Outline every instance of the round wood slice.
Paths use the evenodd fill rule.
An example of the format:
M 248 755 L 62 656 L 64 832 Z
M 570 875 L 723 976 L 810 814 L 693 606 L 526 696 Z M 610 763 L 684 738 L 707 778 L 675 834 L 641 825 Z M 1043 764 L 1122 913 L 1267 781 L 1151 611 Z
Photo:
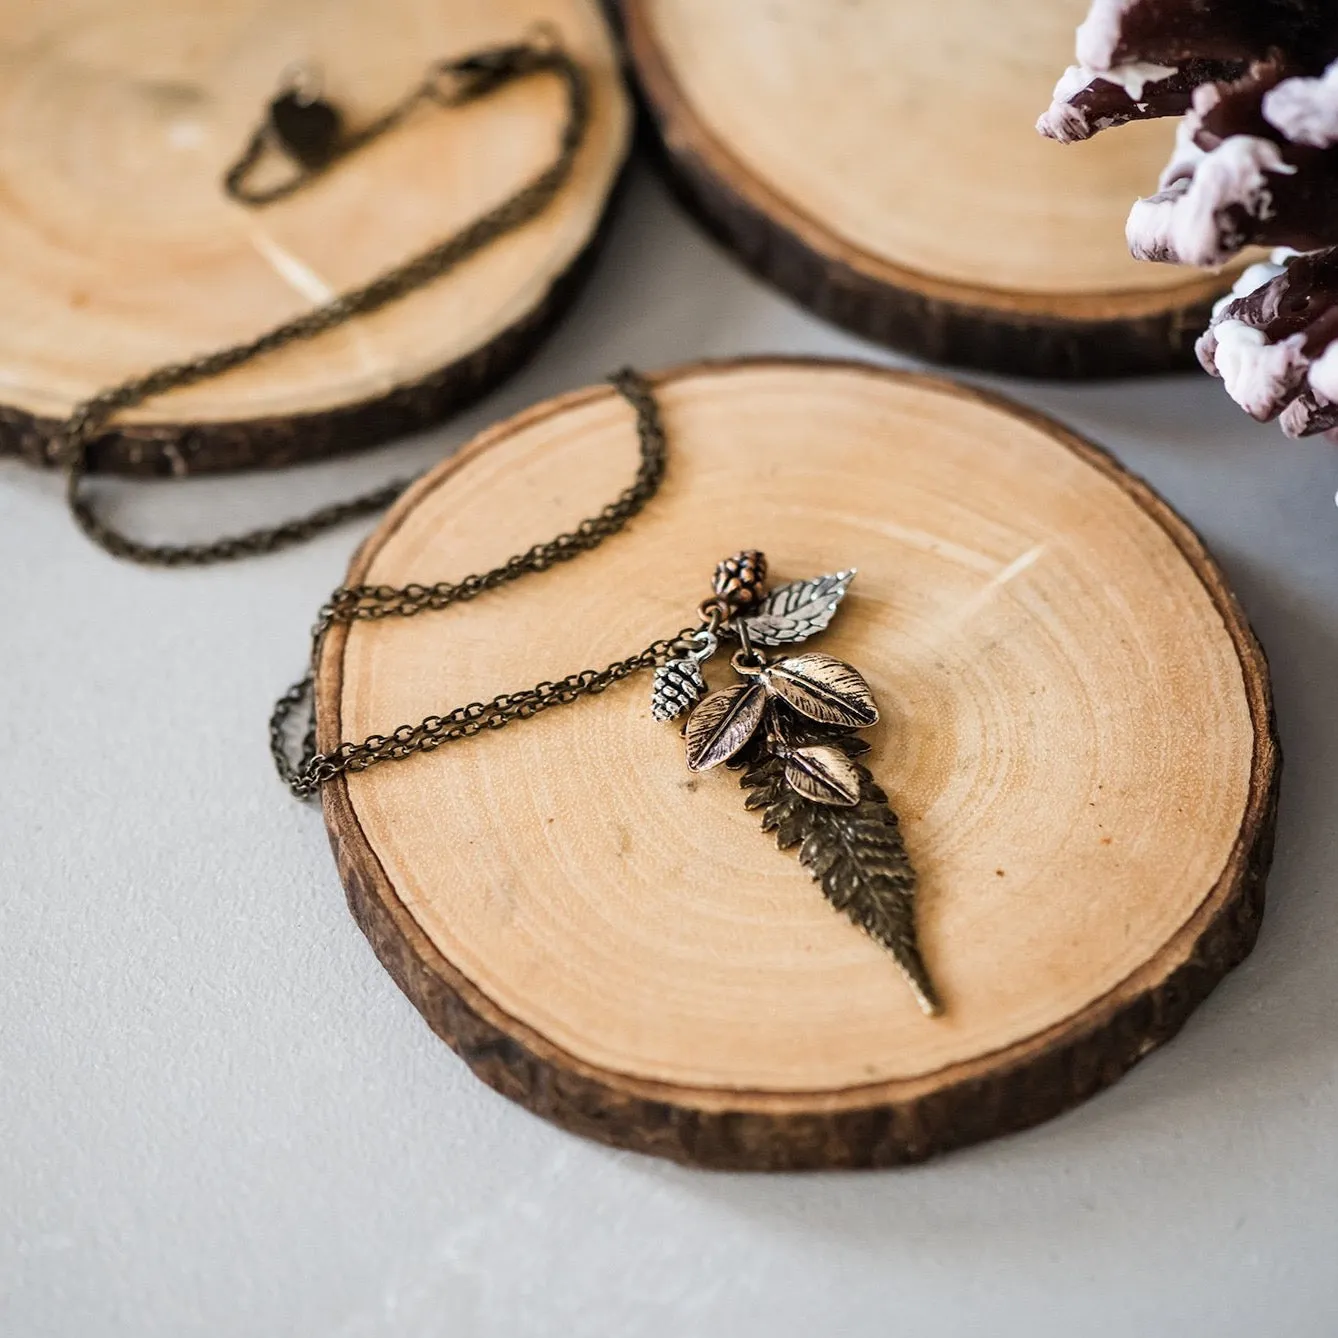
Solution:
M 181 473 L 287 463 L 378 441 L 429 423 L 485 391 L 526 359 L 572 295 L 585 267 L 627 148 L 630 117 L 612 39 L 596 0 L 321 0 L 301 7 L 250 0 L 90 0 L 54 6 L 0 0 L 0 449 L 46 462 L 53 427 L 78 401 L 133 374 L 244 341 L 429 247 L 501 201 L 553 159 L 566 110 L 559 81 L 539 75 L 459 109 L 420 108 L 394 132 L 352 155 L 288 200 L 251 210 L 225 198 L 220 180 L 262 118 L 286 68 L 305 61 L 321 70 L 325 93 L 355 130 L 410 92 L 433 61 L 524 38 L 541 22 L 552 25 L 592 76 L 593 119 L 572 179 L 542 216 L 415 295 L 307 344 L 291 346 L 234 373 L 159 398 L 124 414 L 93 460 L 104 470 Z
M 658 380 L 670 445 L 666 482 L 641 517 L 595 552 L 438 614 L 338 629 L 328 637 L 317 681 L 322 748 L 626 656 L 691 622 L 717 559 L 744 546 L 764 549 L 776 583 L 855 565 L 860 573 L 831 628 L 811 645 L 859 667 L 883 708 L 868 763 L 890 797 L 920 875 L 919 938 L 946 1011 L 925 1017 L 886 952 L 833 910 L 793 854 L 776 849 L 730 771 L 689 774 L 678 729 L 651 719 L 649 674 L 521 723 L 326 785 L 325 817 L 354 914 L 390 972 L 436 1030 L 488 1084 L 547 1118 L 596 1139 L 705 1166 L 766 1169 L 897 1164 L 1039 1122 L 1097 1092 L 1168 1037 L 1253 943 L 1262 913 L 1279 767 L 1265 660 L 1221 574 L 1188 527 L 1136 477 L 1056 423 L 978 391 L 858 364 L 768 360 L 688 366 Z M 626 487 L 638 457 L 631 410 L 607 387 L 553 399 L 491 430 L 417 484 L 363 547 L 348 583 L 456 580 L 575 525 Z
M 1067 149 L 1040 137 L 1033 128 L 1059 75 L 1072 60 L 1074 26 L 1084 17 L 1088 0 L 1031 0 L 1023 6 L 993 0 L 826 4 L 787 0 L 621 0 L 630 57 L 680 192 L 708 226 L 756 272 L 825 317 L 861 335 L 937 360 L 1035 376 L 1087 376 L 1144 372 L 1191 364 L 1194 339 L 1231 277 L 1134 262 L 1126 251 L 1123 223 L 1131 203 L 1156 180 L 1173 144 L 1174 122 L 1142 123 Z

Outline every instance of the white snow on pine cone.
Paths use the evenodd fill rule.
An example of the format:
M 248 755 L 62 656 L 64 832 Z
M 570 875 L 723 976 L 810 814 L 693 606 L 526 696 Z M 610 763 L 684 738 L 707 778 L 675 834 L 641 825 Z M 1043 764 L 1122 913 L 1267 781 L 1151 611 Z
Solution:
M 1184 115 L 1177 124 L 1173 151 L 1160 176 L 1158 189 L 1165 190 L 1180 180 L 1190 178 L 1197 167 L 1208 154 L 1196 143 L 1194 138 L 1200 123 L 1193 113 Z
M 1077 65 L 1068 67 L 1055 85 L 1050 106 L 1036 121 L 1036 131 L 1065 145 L 1084 140 L 1108 125 L 1106 118 L 1094 118 L 1085 111 L 1070 104 L 1071 99 L 1091 84 L 1096 77 L 1095 72 Z
M 1291 175 L 1296 169 L 1284 161 L 1273 142 L 1240 134 L 1231 137 L 1203 157 L 1189 178 L 1182 178 L 1158 194 L 1135 202 L 1126 224 L 1126 239 L 1134 258 L 1209 267 L 1222 264 L 1236 253 L 1243 241 L 1225 226 L 1224 212 L 1233 205 L 1264 221 L 1273 216 L 1273 198 L 1266 172 Z
M 1187 197 L 1190 189 L 1190 179 L 1182 178 L 1156 194 L 1136 201 L 1126 221 L 1126 241 L 1132 255 L 1139 260 L 1179 262 L 1181 257 L 1176 238 L 1178 221 L 1174 206 Z
M 1292 142 L 1319 148 L 1328 148 L 1338 143 L 1338 62 L 1333 62 L 1320 78 L 1294 77 L 1282 81 L 1264 95 L 1262 109 L 1264 118 Z
M 1284 436 L 1294 440 L 1305 436 L 1315 411 L 1314 406 L 1303 396 L 1292 401 L 1283 411 L 1279 417 L 1278 422 Z
M 1035 128 L 1040 135 L 1066 145 L 1084 141 L 1110 124 L 1108 118 L 1092 117 L 1078 108 L 1056 99 L 1051 105 L 1036 121 Z
M 1278 420 L 1284 436 L 1293 439 L 1303 438 L 1315 433 L 1314 421 L 1318 414 L 1329 407 L 1328 401 L 1322 401 L 1312 393 L 1303 393 L 1291 402 L 1283 411 Z M 1327 435 L 1332 439 L 1334 433 L 1330 431 Z
M 1276 416 L 1282 407 L 1305 383 L 1309 362 L 1302 350 L 1306 337 L 1299 333 L 1277 343 L 1268 343 L 1262 331 L 1238 319 L 1227 319 L 1216 324 L 1200 337 L 1195 349 L 1206 369 L 1220 377 L 1229 395 L 1244 410 L 1259 421 L 1266 421 Z
M 1168 78 L 1177 73 L 1177 67 L 1145 62 L 1126 62 L 1099 72 L 1099 77 L 1107 82 L 1120 85 L 1134 102 L 1140 102 L 1146 85 Z
M 1075 32 L 1075 47 L 1078 62 L 1097 70 L 1109 69 L 1113 62 L 1126 14 L 1137 0 L 1093 0 L 1087 16 Z
M 1090 110 L 1073 105 L 1073 99 L 1094 83 L 1102 82 L 1122 88 L 1131 100 L 1142 108 L 1142 97 L 1146 85 L 1169 77 L 1177 72 L 1176 68 L 1144 62 L 1131 62 L 1106 70 L 1097 70 L 1081 65 L 1070 65 L 1054 87 L 1051 106 L 1038 118 L 1035 128 L 1040 134 L 1064 144 L 1079 142 L 1116 123 L 1118 118 L 1094 115 Z
M 1310 388 L 1319 399 L 1327 403 L 1338 401 L 1338 342 L 1328 346 L 1320 356 L 1311 365 L 1309 375 Z

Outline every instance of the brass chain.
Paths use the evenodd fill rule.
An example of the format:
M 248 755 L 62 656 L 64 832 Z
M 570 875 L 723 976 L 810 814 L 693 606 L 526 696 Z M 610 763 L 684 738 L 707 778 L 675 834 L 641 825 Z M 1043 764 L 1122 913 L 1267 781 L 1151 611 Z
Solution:
M 472 702 L 396 729 L 389 735 L 371 735 L 359 743 L 343 743 L 329 753 L 317 753 L 313 687 L 324 637 L 334 624 L 410 616 L 474 599 L 482 594 L 596 548 L 640 512 L 659 487 L 665 469 L 667 442 L 656 399 L 646 379 L 626 368 L 609 379 L 635 411 L 641 460 L 633 483 L 594 516 L 581 521 L 575 529 L 538 544 L 486 572 L 432 585 L 342 587 L 333 592 L 313 628 L 308 673 L 277 700 L 269 724 L 271 752 L 278 774 L 296 798 L 309 798 L 333 777 L 431 751 L 445 743 L 475 735 L 603 691 L 636 672 L 657 667 L 677 651 L 685 651 L 698 629 L 685 628 L 675 637 L 655 641 L 643 650 L 598 670 L 587 669 L 519 691 L 500 694 L 488 702 Z M 307 715 L 299 756 L 292 758 L 294 715 L 305 707 Z
M 255 188 L 247 180 L 268 149 L 277 145 L 283 153 L 303 153 L 303 145 L 285 145 L 273 122 L 273 113 L 254 131 L 245 148 L 224 176 L 224 190 L 231 198 L 249 207 L 261 207 L 292 195 L 320 173 L 396 128 L 421 104 L 429 101 L 443 107 L 459 106 L 459 79 L 466 73 L 461 66 L 469 65 L 469 78 L 475 81 L 472 97 L 508 81 L 510 74 L 483 89 L 482 82 L 499 74 L 496 51 L 432 65 L 423 81 L 374 120 L 355 132 L 341 132 L 334 121 L 327 128 L 334 137 L 328 145 L 298 159 L 290 176 L 269 187 Z M 271 107 L 290 101 L 309 110 L 316 105 L 328 108 L 317 92 L 305 86 L 310 80 L 310 71 L 289 69 L 285 91 Z M 550 44 L 556 47 L 556 40 L 550 36 Z
M 513 194 L 454 234 L 356 288 L 277 326 L 254 339 L 183 362 L 167 364 L 100 393 L 78 405 L 58 431 L 58 458 L 66 467 L 66 499 L 71 514 L 86 536 L 112 555 L 146 565 L 165 567 L 198 566 L 272 552 L 309 538 L 347 520 L 382 510 L 404 490 L 410 480 L 401 480 L 286 522 L 203 543 L 151 544 L 132 539 L 101 517 L 85 495 L 90 448 L 116 414 L 171 390 L 193 385 L 240 367 L 287 345 L 315 338 L 357 317 L 371 314 L 431 283 L 495 241 L 539 216 L 567 181 L 588 127 L 590 111 L 587 77 L 579 64 L 552 41 L 499 46 L 433 66 L 423 84 L 371 126 L 344 141 L 336 154 L 340 157 L 394 127 L 422 100 L 453 107 L 464 105 L 518 79 L 545 72 L 560 76 L 566 95 L 566 115 L 554 161 Z M 229 175 L 228 186 L 232 194 L 252 164 L 263 143 L 255 137 Z M 300 173 L 276 193 L 247 199 L 259 204 L 290 193 L 316 173 Z

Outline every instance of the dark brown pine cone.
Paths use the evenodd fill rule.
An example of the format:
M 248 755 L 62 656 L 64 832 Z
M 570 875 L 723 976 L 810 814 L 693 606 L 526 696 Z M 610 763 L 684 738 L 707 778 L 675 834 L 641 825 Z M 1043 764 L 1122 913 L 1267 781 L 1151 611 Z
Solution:
M 726 600 L 733 611 L 761 602 L 766 590 L 767 564 L 765 554 L 759 551 L 747 550 L 734 555 L 718 563 L 713 580 L 713 591 Z
M 1155 194 L 1133 204 L 1126 231 L 1131 252 L 1139 258 L 1205 266 L 1222 265 L 1248 246 L 1277 247 L 1270 263 L 1251 265 L 1217 309 L 1196 350 L 1205 368 L 1222 378 L 1231 397 L 1260 421 L 1280 417 L 1284 433 L 1295 436 L 1338 428 L 1338 0 L 1095 0 L 1077 35 L 1077 64 L 1060 79 L 1051 108 L 1037 122 L 1041 133 L 1068 143 L 1132 120 L 1183 114 L 1174 152 Z

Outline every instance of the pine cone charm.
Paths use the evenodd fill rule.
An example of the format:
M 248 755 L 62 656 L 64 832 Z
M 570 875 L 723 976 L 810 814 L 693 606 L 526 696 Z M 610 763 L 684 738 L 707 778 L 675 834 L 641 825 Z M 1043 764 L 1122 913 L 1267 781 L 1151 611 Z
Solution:
M 725 600 L 733 611 L 751 607 L 761 601 L 766 591 L 767 562 L 764 552 L 746 549 L 718 563 L 713 580 L 713 592 Z
M 652 715 L 657 721 L 668 721 L 674 719 L 695 705 L 706 692 L 706 685 L 696 660 L 689 658 L 670 660 L 656 670 L 653 681 L 652 696 Z

